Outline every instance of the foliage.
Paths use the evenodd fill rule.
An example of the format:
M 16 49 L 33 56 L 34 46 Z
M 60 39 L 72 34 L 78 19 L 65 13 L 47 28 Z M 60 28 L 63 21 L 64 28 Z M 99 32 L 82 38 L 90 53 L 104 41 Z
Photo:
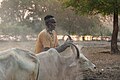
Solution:
M 26 26 L 21 26 L 14 24 L 15 25 L 8 24 L 10 25 L 6 24 L 8 25 L 3 25 L 1 24 L 0 26 L 1 34 L 12 35 L 31 35 L 32 34 L 33 36 L 34 32 L 31 28 L 29 28 Z
M 44 27 L 45 29 L 44 21 L 43 19 L 45 15 L 50 14 L 54 15 L 57 21 L 57 27 L 58 34 L 65 34 L 67 33 L 72 34 L 85 35 L 83 34 L 99 35 L 99 30 L 97 30 L 97 27 L 101 27 L 99 25 L 95 25 L 100 23 L 96 23 L 96 20 L 90 19 L 86 17 L 82 16 L 79 16 L 74 13 L 75 12 L 71 10 L 71 8 L 66 9 L 62 9 L 61 7 L 61 3 L 60 3 L 56 0 L 5 0 L 1 3 L 0 12 L 0 16 L 2 20 L 2 24 L 0 26 L 3 25 L 4 25 L 4 28 L 9 30 L 11 26 L 11 30 L 14 27 L 17 33 L 13 33 L 13 31 L 6 31 L 10 34 L 19 34 L 19 32 L 20 31 L 22 31 L 23 27 L 25 27 L 25 29 L 29 28 L 33 30 L 38 34 Z M 105 27 L 101 28 L 102 34 L 106 34 L 107 35 L 103 29 Z M 5 33 L 7 32 L 2 29 Z M 20 30 L 18 31 L 16 29 Z M 19 25 L 19 29 L 18 28 Z M 28 31 L 24 31 L 26 32 Z M 24 33 L 23 31 L 22 33 Z M 61 30 L 61 33 L 60 32 Z
M 118 14 L 120 14 L 120 0 L 65 0 L 65 8 L 66 7 L 70 7 L 70 5 L 73 9 L 74 10 L 79 14 L 83 14 L 83 15 L 87 14 L 88 15 L 93 15 L 98 14 L 100 13 L 104 15 L 108 15 L 113 14 L 113 29 L 111 44 L 111 53 L 118 53 L 120 52 L 117 45 L 117 40 L 119 27 L 118 26 Z M 63 1 L 64 3 L 64 0 L 62 0 Z
M 115 4 L 116 2 L 116 0 L 59 0 L 62 1 L 64 3 L 64 7 L 70 7 L 70 5 L 73 9 L 74 10 L 79 14 L 85 15 L 85 14 L 89 15 L 87 14 L 92 15 L 94 15 L 100 13 L 104 14 L 105 15 L 113 14 L 114 10 L 114 7 L 118 7 L 119 14 L 120 12 L 120 7 L 119 9 L 120 5 L 120 0 L 117 0 L 117 4 Z
M 28 25 L 26 26 L 30 27 L 34 26 L 35 23 L 33 22 L 39 21 L 40 23 L 40 16 L 41 12 L 39 8 L 39 4 L 37 3 L 41 0 L 3 0 L 3 2 L 1 2 L 0 12 L 0 16 L 2 21 L 2 23 L 6 24 L 9 23 L 14 24 L 18 23 L 20 25 Z

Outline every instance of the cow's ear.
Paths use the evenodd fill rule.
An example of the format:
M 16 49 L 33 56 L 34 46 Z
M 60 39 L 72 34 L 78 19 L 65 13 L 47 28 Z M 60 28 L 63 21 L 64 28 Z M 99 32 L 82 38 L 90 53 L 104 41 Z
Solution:
M 69 67 L 73 67 L 77 65 L 77 64 L 78 63 L 74 62 L 70 64 Z

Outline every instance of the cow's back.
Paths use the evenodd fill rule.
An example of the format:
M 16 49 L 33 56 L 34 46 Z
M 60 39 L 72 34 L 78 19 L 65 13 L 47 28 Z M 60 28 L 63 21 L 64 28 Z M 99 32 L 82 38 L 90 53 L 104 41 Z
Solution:
M 37 58 L 38 57 L 40 62 L 39 71 L 40 72 L 39 76 L 39 80 L 62 80 L 60 79 L 59 78 L 62 66 L 61 59 L 60 58 L 60 54 L 54 49 L 50 49 L 47 51 L 43 52 L 39 54 L 37 54 Z
M 14 48 L 0 52 L 0 80 L 35 80 L 37 74 L 38 62 L 36 56 L 32 53 L 28 51 L 20 49 Z

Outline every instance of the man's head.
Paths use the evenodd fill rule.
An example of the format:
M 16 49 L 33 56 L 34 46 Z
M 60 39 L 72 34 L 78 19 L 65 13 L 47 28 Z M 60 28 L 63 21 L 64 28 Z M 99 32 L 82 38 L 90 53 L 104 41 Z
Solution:
M 56 21 L 54 17 L 55 16 L 49 15 L 48 15 L 44 17 L 44 20 L 47 27 L 47 30 L 50 31 L 55 30 L 55 29 L 56 23 L 55 25 Z

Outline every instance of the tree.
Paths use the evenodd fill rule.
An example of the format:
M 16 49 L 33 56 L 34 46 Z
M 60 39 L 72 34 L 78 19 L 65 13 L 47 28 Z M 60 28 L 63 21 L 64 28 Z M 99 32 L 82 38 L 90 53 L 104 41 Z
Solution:
M 41 11 L 41 6 L 38 4 L 42 1 L 40 0 L 4 0 L 1 2 L 0 11 L 0 17 L 2 21 L 1 23 L 3 24 L 7 24 L 9 23 L 14 24 L 18 23 L 20 25 L 24 25 L 22 26 L 26 25 L 30 27 L 32 27 L 37 23 L 35 22 L 40 23 L 40 17 L 43 11 Z
M 58 34 L 67 34 L 65 33 L 81 35 L 92 34 L 99 35 L 100 31 L 95 28 L 100 26 L 95 24 L 100 24 L 95 22 L 97 21 L 92 19 L 92 20 L 85 16 L 80 16 L 75 14 L 74 11 L 71 10 L 71 8 L 65 9 L 61 8 L 61 3 L 56 0 L 3 0 L 2 4 L 1 2 L 0 13 L 0 18 L 2 21 L 0 25 L 7 25 L 11 27 L 13 26 L 11 25 L 16 25 L 15 27 L 23 27 L 21 26 L 28 28 L 32 28 L 35 32 L 37 34 L 44 28 L 45 28 L 44 20 L 44 16 L 46 16 L 48 14 L 54 15 L 57 21 L 57 25 L 56 29 L 58 32 Z M 5 26 L 4 26 L 4 27 L 8 28 Z M 101 30 L 102 32 L 102 27 Z M 23 28 L 19 28 L 21 29 Z M 88 28 L 85 28 L 86 27 Z
M 118 16 L 120 13 L 120 0 L 61 0 L 63 3 L 65 7 L 72 7 L 72 11 L 73 10 L 77 13 L 81 15 L 95 15 L 101 13 L 99 14 L 108 15 L 113 14 L 113 29 L 111 43 L 111 53 L 118 53 L 119 51 L 117 43 L 118 31 L 119 30 L 118 23 Z

